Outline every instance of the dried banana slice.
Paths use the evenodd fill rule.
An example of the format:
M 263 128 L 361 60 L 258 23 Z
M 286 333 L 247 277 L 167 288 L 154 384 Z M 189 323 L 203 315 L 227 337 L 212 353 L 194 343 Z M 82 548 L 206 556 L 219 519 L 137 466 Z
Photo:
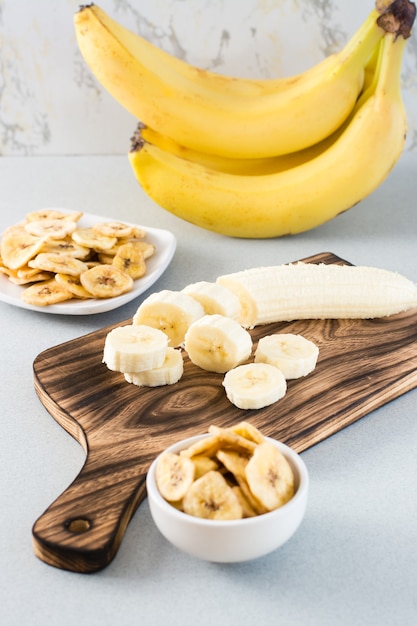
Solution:
M 46 208 L 32 212 L 26 214 L 26 221 L 36 221 L 46 219 L 62 220 L 66 220 L 76 222 L 83 216 L 83 213 L 79 211 L 76 211 L 68 213 L 64 213 L 61 211 L 54 209 L 50 209 Z
M 74 296 L 81 299 L 87 299 L 92 297 L 92 294 L 87 291 L 82 285 L 80 281 L 80 277 L 61 273 L 56 273 L 55 276 L 56 281 L 61 285 L 67 288 L 71 293 Z
M 209 425 L 208 432 L 214 435 L 219 439 L 221 447 L 227 447 L 232 448 L 235 450 L 242 451 L 251 454 L 256 450 L 256 444 L 252 441 L 251 441 L 231 430 L 213 425 Z
M 242 517 L 245 518 L 253 517 L 258 515 L 258 512 L 252 507 L 251 503 L 239 485 L 232 485 L 232 489 L 235 494 L 236 495 L 242 510 Z
M 75 242 L 70 238 L 65 238 L 57 240 L 50 240 L 45 242 L 40 252 L 45 252 L 59 254 L 65 254 L 78 259 L 83 260 L 90 258 L 91 254 L 91 249 L 80 245 Z
M 105 298 L 118 296 L 131 290 L 133 286 L 133 279 L 124 272 L 112 265 L 97 265 L 80 274 L 80 281 L 84 288 L 96 298 Z
M 59 273 L 68 274 L 72 276 L 77 276 L 89 269 L 84 262 L 69 255 L 56 253 L 40 253 L 35 258 L 28 262 L 29 266 L 38 269 L 55 273 Z
M 72 298 L 71 292 L 65 287 L 61 285 L 54 278 L 47 281 L 32 285 L 24 290 L 21 297 L 26 303 L 37 306 L 45 306 L 62 302 Z
M 215 436 L 207 437 L 198 440 L 187 448 L 181 451 L 180 454 L 192 458 L 199 455 L 205 455 L 210 457 L 214 456 L 219 449 L 221 443 L 219 437 Z
M 4 233 L 1 240 L 0 249 L 3 262 L 5 266 L 11 269 L 15 269 L 27 265 L 28 262 L 39 253 L 43 245 L 43 239 L 31 235 L 21 226 L 15 226 L 7 229 Z
M 249 487 L 254 496 L 270 511 L 280 507 L 291 499 L 294 494 L 294 477 L 293 472 L 289 463 L 285 457 L 276 446 L 266 440 L 265 442 L 257 446 L 246 467 L 245 472 Z
M 242 421 L 228 429 L 233 432 L 257 444 L 265 442 L 265 438 L 261 432 L 254 425 L 246 421 Z
M 166 500 L 176 502 L 182 499 L 192 484 L 194 479 L 195 467 L 193 463 L 189 458 L 173 453 L 165 452 L 160 458 L 156 467 L 155 476 L 157 486 L 161 494 Z
M 199 478 L 210 471 L 214 471 L 219 469 L 219 463 L 213 458 L 207 455 L 202 454 L 198 455 L 194 455 L 191 459 L 195 466 L 195 479 Z
M 80 245 L 91 248 L 98 252 L 105 251 L 115 246 L 117 242 L 117 238 L 99 234 L 92 228 L 77 228 L 73 231 L 72 236 L 73 240 Z
M 128 237 L 133 236 L 135 226 L 116 221 L 109 221 L 107 222 L 101 222 L 96 224 L 91 228 L 100 235 L 119 238 L 122 237 Z
M 42 219 L 40 220 L 30 221 L 25 224 L 25 228 L 28 233 L 34 236 L 50 239 L 62 239 L 71 234 L 76 229 L 76 222 L 60 219 Z
M 116 267 L 124 271 L 135 280 L 145 275 L 146 271 L 146 264 L 143 252 L 139 249 L 138 249 L 134 243 L 131 243 L 120 246 L 111 263 Z
M 210 471 L 193 482 L 183 497 L 183 508 L 185 513 L 198 517 L 206 519 L 219 520 L 228 520 L 241 519 L 243 514 L 238 498 L 231 487 L 227 483 L 224 477 L 217 471 Z

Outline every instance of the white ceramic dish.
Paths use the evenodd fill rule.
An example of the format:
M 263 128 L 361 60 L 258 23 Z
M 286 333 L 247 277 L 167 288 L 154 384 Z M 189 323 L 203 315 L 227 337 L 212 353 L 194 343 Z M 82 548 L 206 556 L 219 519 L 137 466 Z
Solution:
M 281 508 L 259 516 L 239 520 L 217 521 L 202 519 L 181 512 L 167 502 L 158 491 L 155 480 L 155 470 L 159 457 L 152 463 L 147 476 L 147 492 L 151 514 L 156 525 L 164 537 L 181 550 L 201 559 L 213 562 L 241 562 L 261 557 L 277 549 L 290 539 L 301 523 L 306 509 L 309 487 L 309 477 L 307 469 L 301 457 L 289 447 L 273 439 L 266 438 L 280 449 L 292 466 L 296 479 L 296 492 L 293 498 Z M 211 435 L 200 435 L 179 442 L 169 447 L 166 451 L 177 452 L 199 439 Z
M 22 300 L 21 295 L 24 287 L 12 284 L 5 275 L 0 274 L 0 301 L 22 308 L 50 314 L 73 315 L 87 315 L 105 312 L 120 307 L 136 298 L 150 287 L 160 277 L 170 264 L 176 249 L 176 240 L 173 234 L 166 230 L 141 226 L 147 233 L 146 241 L 155 244 L 155 254 L 147 260 L 147 271 L 144 277 L 135 281 L 133 289 L 129 292 L 115 298 L 81 300 L 75 299 L 58 304 L 41 307 L 28 304 Z M 84 213 L 79 222 L 79 227 L 90 227 L 97 222 L 112 221 L 118 218 L 111 218 Z M 65 212 L 62 208 L 56 209 Z

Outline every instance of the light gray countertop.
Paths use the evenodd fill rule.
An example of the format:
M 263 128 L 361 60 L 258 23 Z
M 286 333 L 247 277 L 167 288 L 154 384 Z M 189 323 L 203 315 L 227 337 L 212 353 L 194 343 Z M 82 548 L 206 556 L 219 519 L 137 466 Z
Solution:
M 104 571 L 89 575 L 71 573 L 48 566 L 33 555 L 30 530 L 35 520 L 72 481 L 84 463 L 84 451 L 49 415 L 34 392 L 32 362 L 38 354 L 48 348 L 132 316 L 141 299 L 110 312 L 85 317 L 48 315 L 0 303 L 1 331 L 0 378 L 1 382 L 0 621 L 5 626 L 142 624 L 198 625 L 373 626 L 410 626 L 417 623 L 417 390 L 412 390 L 302 454 L 311 475 L 311 490 L 307 514 L 297 534 L 281 549 L 259 560 L 234 566 L 201 562 L 176 550 L 156 531 L 145 500 L 134 515 L 116 558 Z M 284 263 L 328 250 L 355 264 L 378 266 L 401 272 L 417 283 L 417 154 L 405 153 L 387 181 L 369 199 L 320 228 L 297 236 L 273 240 L 242 240 L 226 238 L 178 220 L 152 203 L 136 184 L 126 157 L 13 157 L 0 159 L 0 231 L 23 218 L 27 212 L 46 207 L 63 207 L 171 230 L 179 245 L 170 267 L 150 290 L 177 289 L 197 280 L 213 280 L 217 275 L 251 266 Z

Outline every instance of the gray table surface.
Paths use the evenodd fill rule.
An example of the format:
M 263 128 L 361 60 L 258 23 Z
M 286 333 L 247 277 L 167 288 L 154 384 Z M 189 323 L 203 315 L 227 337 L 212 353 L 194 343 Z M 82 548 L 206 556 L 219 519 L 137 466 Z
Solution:
M 81 447 L 52 419 L 35 394 L 32 375 L 32 361 L 42 350 L 132 316 L 142 298 L 111 312 L 84 317 L 47 315 L 0 303 L 1 332 L 0 363 L 1 398 L 0 479 L 0 622 L 5 626 L 142 624 L 205 625 L 366 626 L 410 626 L 417 623 L 417 390 L 413 390 L 302 454 L 311 475 L 311 492 L 306 518 L 296 535 L 281 550 L 256 561 L 232 566 L 201 562 L 178 551 L 161 536 L 153 524 L 146 500 L 136 511 L 115 560 L 102 572 L 90 575 L 75 574 L 50 567 L 33 556 L 30 531 L 34 521 L 71 482 L 85 461 Z M 272 240 L 238 240 L 203 231 L 168 214 L 148 199 L 136 183 L 126 157 L 15 157 L 0 159 L 0 231 L 29 212 L 46 207 L 64 207 L 167 229 L 174 233 L 179 244 L 171 266 L 150 290 L 177 289 L 197 280 L 213 280 L 217 275 L 249 266 L 283 263 L 328 250 L 356 264 L 373 265 L 401 272 L 417 282 L 416 245 L 417 223 L 417 154 L 405 153 L 387 181 L 361 204 L 319 228 L 297 236 Z

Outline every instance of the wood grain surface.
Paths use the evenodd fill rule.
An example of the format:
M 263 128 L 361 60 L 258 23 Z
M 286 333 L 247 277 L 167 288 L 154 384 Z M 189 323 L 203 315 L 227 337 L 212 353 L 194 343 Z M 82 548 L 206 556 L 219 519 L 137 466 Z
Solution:
M 34 552 L 40 559 L 58 568 L 87 573 L 103 569 L 114 558 L 129 522 L 146 493 L 145 476 L 151 461 L 165 448 L 180 439 L 205 432 L 210 424 L 229 426 L 243 419 L 250 421 L 266 435 L 273 437 L 301 452 L 356 421 L 375 409 L 417 386 L 417 314 L 415 310 L 386 318 L 371 320 L 311 320 L 267 325 L 253 329 L 254 350 L 260 337 L 275 332 L 298 332 L 319 345 L 320 353 L 316 370 L 304 379 L 289 381 L 287 395 L 275 404 L 260 410 L 242 411 L 227 401 L 222 384 L 222 375 L 205 372 L 192 364 L 184 353 L 184 375 L 177 384 L 158 388 L 139 388 L 126 382 L 122 374 L 109 371 L 102 361 L 104 341 L 111 326 L 44 351 L 34 360 L 34 384 L 39 398 L 53 418 L 81 443 L 86 453 L 85 465 L 73 482 L 40 517 L 33 526 Z M 322 253 L 304 260 L 310 262 L 347 263 L 331 253 Z

